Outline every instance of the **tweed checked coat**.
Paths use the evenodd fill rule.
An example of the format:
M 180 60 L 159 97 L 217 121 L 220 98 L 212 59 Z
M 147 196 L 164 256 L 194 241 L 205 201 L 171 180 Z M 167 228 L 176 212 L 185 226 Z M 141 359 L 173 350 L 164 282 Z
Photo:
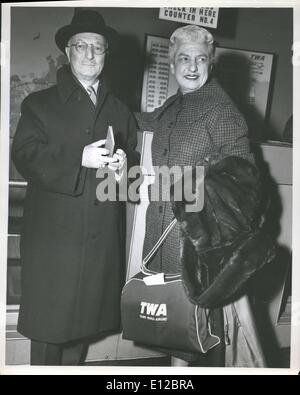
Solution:
M 215 79 L 211 79 L 200 89 L 194 92 L 183 95 L 179 92 L 167 100 L 164 105 L 153 112 L 136 114 L 140 130 L 154 131 L 152 146 L 152 160 L 154 166 L 178 166 L 182 167 L 189 166 L 204 165 L 213 156 L 223 157 L 235 155 L 254 162 L 254 160 L 249 148 L 249 142 L 247 134 L 247 126 L 244 119 L 228 96 Z M 151 201 L 147 211 L 146 222 L 146 229 L 143 256 L 148 253 L 164 230 L 170 223 L 174 217 L 170 203 L 162 198 L 158 201 Z M 150 265 L 151 269 L 168 273 L 175 273 L 180 272 L 180 242 L 179 225 L 176 225 L 158 252 Z
M 115 134 L 116 148 L 122 148 L 127 154 L 129 165 L 139 161 L 134 150 L 136 143 L 136 125 L 133 117 L 125 105 L 115 98 L 102 80 L 96 108 L 85 90 L 75 79 L 67 66 L 58 71 L 56 86 L 31 94 L 22 103 L 22 113 L 14 140 L 12 152 L 12 157 L 18 170 L 28 182 L 21 243 L 22 279 L 22 294 L 18 330 L 25 336 L 35 340 L 50 343 L 61 343 L 120 328 L 120 297 L 125 271 L 125 257 L 123 245 L 122 222 L 123 203 L 116 201 L 99 202 L 96 197 L 96 189 L 100 181 L 96 176 L 96 169 L 88 169 L 81 166 L 83 147 L 106 137 L 108 126 L 112 126 Z

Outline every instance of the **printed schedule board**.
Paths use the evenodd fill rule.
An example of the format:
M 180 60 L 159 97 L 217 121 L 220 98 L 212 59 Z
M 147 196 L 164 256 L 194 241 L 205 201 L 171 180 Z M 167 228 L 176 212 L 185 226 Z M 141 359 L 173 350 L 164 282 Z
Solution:
M 146 38 L 146 56 L 147 62 L 144 73 L 142 98 L 141 109 L 144 112 L 151 112 L 156 108 L 161 106 L 165 101 L 169 97 L 177 91 L 178 87 L 176 80 L 169 71 L 168 51 L 169 47 L 169 39 L 157 36 L 148 35 Z
M 180 8 L 172 7 L 167 7 L 165 8 L 160 8 L 159 17 L 161 19 L 188 24 L 193 24 L 213 28 L 217 28 L 219 9 L 217 8 L 204 7 L 200 8 L 184 7 Z

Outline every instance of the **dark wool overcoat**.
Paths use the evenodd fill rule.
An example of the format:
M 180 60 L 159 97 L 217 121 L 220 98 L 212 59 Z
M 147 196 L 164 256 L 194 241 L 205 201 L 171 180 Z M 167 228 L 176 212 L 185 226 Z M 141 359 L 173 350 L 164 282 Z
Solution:
M 73 76 L 69 67 L 65 66 L 58 71 L 56 86 L 31 94 L 22 103 L 21 116 L 13 143 L 12 158 L 18 170 L 28 182 L 21 242 L 22 280 L 22 294 L 18 330 L 25 336 L 38 341 L 53 343 L 61 343 L 120 328 L 120 296 L 125 268 L 122 228 L 122 215 L 124 203 L 110 201 L 100 202 L 96 197 L 96 188 L 99 183 L 95 169 L 88 169 L 81 166 L 83 148 L 90 143 L 106 138 L 108 126 L 112 126 L 115 134 L 116 148 L 122 148 L 127 153 L 129 165 L 137 163 L 137 157 L 134 151 L 136 143 L 136 132 L 135 121 L 126 106 L 113 96 L 106 86 L 105 81 L 101 81 L 96 109 L 86 92 Z

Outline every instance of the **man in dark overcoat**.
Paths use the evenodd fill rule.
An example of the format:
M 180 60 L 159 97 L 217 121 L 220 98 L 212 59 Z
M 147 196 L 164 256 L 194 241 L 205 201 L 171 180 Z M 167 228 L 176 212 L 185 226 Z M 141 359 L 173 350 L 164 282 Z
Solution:
M 18 326 L 18 332 L 31 339 L 31 364 L 40 365 L 80 364 L 86 339 L 92 336 L 116 330 L 120 327 L 120 297 L 125 269 L 125 260 L 123 255 L 122 214 L 124 203 L 116 201 L 100 201 L 95 194 L 99 181 L 96 177 L 97 169 L 108 167 L 119 183 L 126 169 L 138 163 L 138 156 L 134 150 L 136 143 L 136 131 L 135 122 L 129 110 L 108 89 L 103 73 L 106 54 L 116 42 L 116 32 L 107 26 L 99 13 L 89 10 L 81 10 L 75 14 L 70 24 L 59 29 L 55 37 L 56 44 L 68 56 L 69 64 L 58 70 L 56 86 L 31 94 L 22 103 L 21 116 L 13 143 L 12 158 L 19 172 L 28 182 L 21 242 L 22 280 L 22 296 Z M 109 125 L 114 131 L 116 154 L 108 156 L 108 150 L 104 147 Z

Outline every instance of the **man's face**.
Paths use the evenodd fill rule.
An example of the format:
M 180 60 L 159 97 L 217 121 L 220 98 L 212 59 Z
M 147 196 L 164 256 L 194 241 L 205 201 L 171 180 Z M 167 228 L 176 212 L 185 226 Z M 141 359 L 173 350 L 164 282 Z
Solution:
M 75 35 L 70 39 L 66 52 L 71 68 L 73 74 L 80 80 L 92 83 L 95 81 L 102 71 L 104 66 L 105 58 L 105 52 L 102 54 L 95 54 L 95 48 L 102 48 L 102 45 L 106 47 L 107 43 L 105 37 L 99 34 L 95 33 L 90 33 L 79 33 Z M 78 49 L 73 45 L 77 44 L 77 48 Z M 85 49 L 86 43 L 88 45 Z
M 206 83 L 211 67 L 207 44 L 203 43 L 178 43 L 174 60 L 171 64 L 171 72 L 174 74 L 177 81 L 183 94 L 189 93 L 199 89 Z

